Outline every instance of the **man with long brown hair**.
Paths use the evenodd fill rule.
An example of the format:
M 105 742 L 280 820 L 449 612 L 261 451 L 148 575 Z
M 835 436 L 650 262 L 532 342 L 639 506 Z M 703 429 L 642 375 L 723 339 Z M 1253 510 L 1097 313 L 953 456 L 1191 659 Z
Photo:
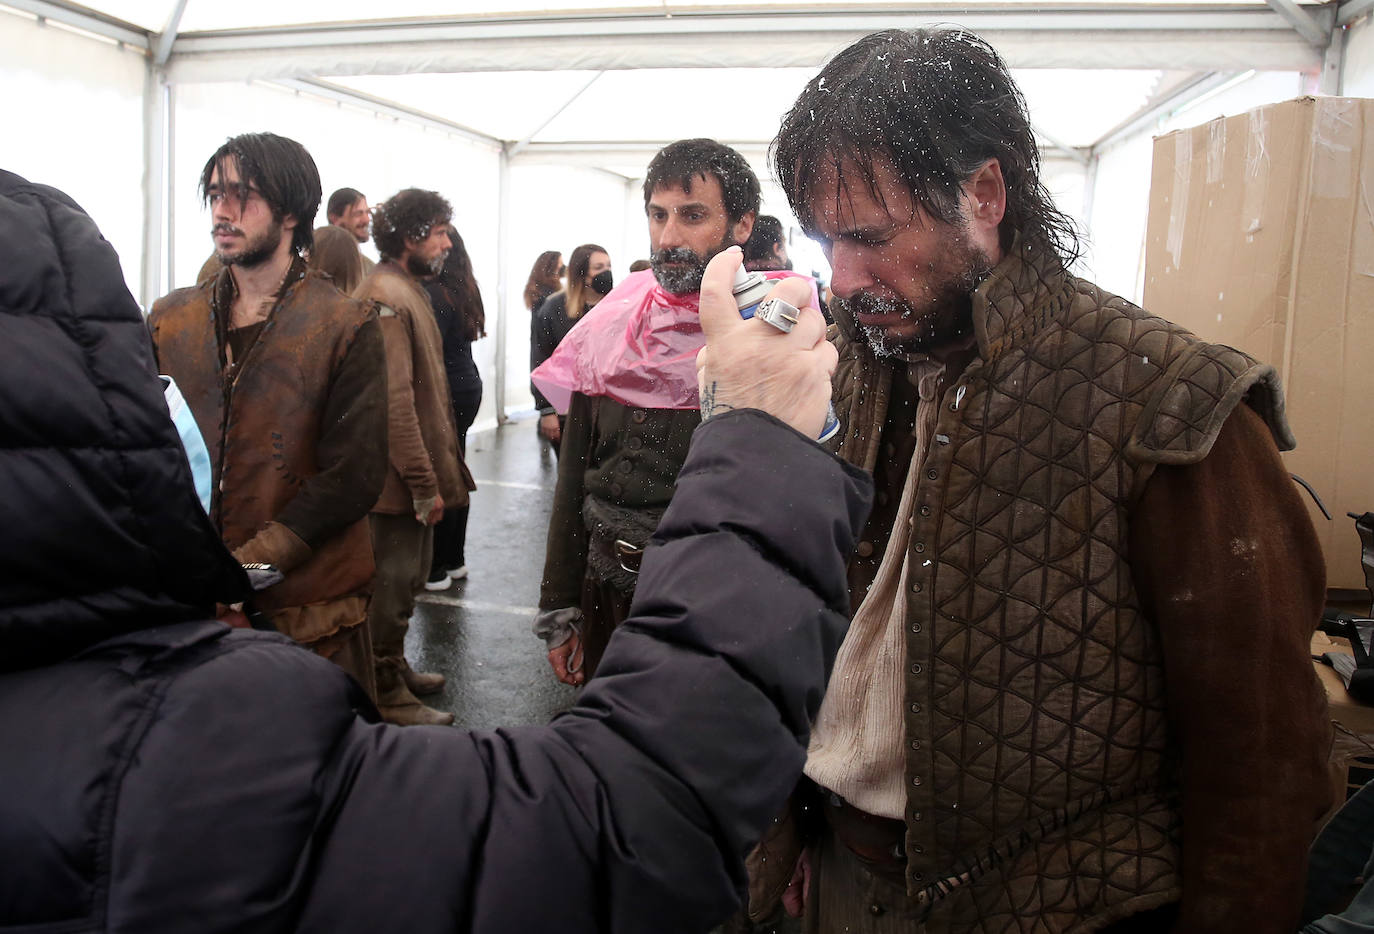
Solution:
M 211 212 L 219 272 L 196 286 L 179 290 L 155 302 L 149 321 L 161 371 L 175 378 L 194 414 L 211 455 L 214 474 L 211 517 L 240 561 L 272 565 L 285 579 L 254 596 L 253 603 L 281 631 L 347 670 L 372 694 L 372 648 L 365 623 L 374 567 L 366 518 L 382 487 L 386 454 L 375 441 L 386 432 L 386 390 L 382 337 L 374 309 L 341 293 L 326 276 L 308 268 L 302 252 L 312 244 L 311 227 L 320 199 L 320 182 L 313 159 L 298 142 L 266 133 L 234 137 L 206 162 L 199 185 Z
M 1314 532 L 1278 452 L 1293 446 L 1274 369 L 1230 348 L 1210 344 L 1070 273 L 1078 239 L 1040 180 L 1038 150 L 1023 98 L 996 50 L 963 29 L 876 32 L 839 53 L 802 92 L 774 141 L 775 170 L 797 217 L 830 258 L 840 361 L 835 380 L 841 456 L 875 473 L 877 504 L 850 566 L 852 621 L 811 736 L 807 765 L 810 834 L 800 862 L 783 824 L 755 862 L 758 895 L 783 890 L 812 933 L 1069 931 L 1285 934 L 1297 928 L 1306 848 L 1328 798 L 1326 701 L 1307 656 L 1323 600 L 1323 563 Z

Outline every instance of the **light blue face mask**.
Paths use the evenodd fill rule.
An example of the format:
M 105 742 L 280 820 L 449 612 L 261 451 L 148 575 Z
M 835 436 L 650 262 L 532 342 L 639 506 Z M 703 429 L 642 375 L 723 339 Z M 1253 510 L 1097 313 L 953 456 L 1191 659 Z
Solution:
M 193 414 L 172 378 L 164 375 L 159 377 L 164 383 L 164 396 L 173 422 L 178 431 L 193 478 L 197 494 L 204 510 L 209 513 L 211 501 L 211 487 L 212 471 L 208 451 Z

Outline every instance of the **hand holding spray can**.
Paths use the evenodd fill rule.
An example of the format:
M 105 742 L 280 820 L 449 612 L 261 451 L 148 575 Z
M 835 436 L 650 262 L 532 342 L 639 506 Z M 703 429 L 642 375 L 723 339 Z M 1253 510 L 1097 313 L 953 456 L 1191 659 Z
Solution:
M 781 331 L 790 332 L 797 321 L 798 309 L 779 299 L 766 299 L 776 282 L 757 272 L 748 272 L 741 264 L 736 272 L 732 293 L 737 303 L 741 317 L 746 319 L 757 317 Z M 828 407 L 824 428 L 817 440 L 823 443 L 831 439 L 838 432 L 840 425 L 831 402 Z

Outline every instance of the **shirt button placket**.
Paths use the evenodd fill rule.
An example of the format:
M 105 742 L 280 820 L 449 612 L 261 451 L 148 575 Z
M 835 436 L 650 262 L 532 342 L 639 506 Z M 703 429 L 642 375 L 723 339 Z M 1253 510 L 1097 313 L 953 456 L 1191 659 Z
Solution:
M 913 755 L 910 761 L 909 776 L 912 802 L 908 812 L 910 823 L 920 823 L 923 819 L 923 809 L 925 788 L 922 773 L 924 759 L 920 757 L 923 750 L 923 739 L 911 734 L 920 728 L 913 722 L 909 722 L 910 730 L 906 738 Z M 924 674 L 924 666 L 920 661 L 909 662 L 909 696 L 923 697 L 929 684 L 923 679 L 918 681 Z M 923 582 L 918 579 L 909 581 L 910 592 L 920 594 L 924 588 Z M 913 842 L 908 849 L 912 857 L 924 855 L 924 846 Z M 922 714 L 922 704 L 918 702 L 909 702 L 910 715 Z M 911 620 L 909 624 L 911 633 L 919 635 L 923 628 L 919 621 Z M 916 542 L 912 547 L 916 553 L 924 552 L 924 543 Z M 913 881 L 922 881 L 923 874 L 917 871 L 912 874 Z

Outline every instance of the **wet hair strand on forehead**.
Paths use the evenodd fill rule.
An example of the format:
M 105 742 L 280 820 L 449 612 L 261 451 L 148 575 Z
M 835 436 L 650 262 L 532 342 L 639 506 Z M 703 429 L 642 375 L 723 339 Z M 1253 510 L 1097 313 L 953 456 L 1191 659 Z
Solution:
M 644 202 L 646 210 L 654 191 L 661 187 L 680 187 L 689 194 L 696 180 L 711 175 L 721 184 L 724 208 L 731 223 L 737 222 L 747 214 L 758 212 L 760 201 L 760 187 L 757 177 L 742 155 L 730 147 L 711 139 L 697 138 L 674 142 L 660 150 L 649 163 L 643 187 Z
M 1055 207 L 1040 178 L 1039 153 L 1024 100 L 1003 60 L 987 42 L 963 29 L 944 27 L 883 31 L 864 37 L 836 55 L 804 89 L 786 117 L 772 145 L 772 165 L 795 214 L 806 230 L 815 230 L 814 203 L 818 197 L 838 196 L 838 192 L 821 192 L 815 187 L 841 164 L 852 165 L 877 202 L 886 203 L 876 183 L 877 165 L 886 162 L 926 214 L 948 225 L 961 223 L 960 197 L 963 184 L 991 159 L 998 159 L 1007 192 L 1007 207 L 1002 227 L 1055 252 L 1066 267 L 1082 252 L 1073 222 Z M 846 175 L 846 186 L 859 180 Z
M 307 250 L 313 245 L 313 228 L 322 193 L 320 179 L 315 162 L 306 149 L 294 140 L 269 133 L 252 133 L 230 138 L 212 155 L 203 168 L 199 183 L 200 196 L 207 203 L 212 179 L 217 169 L 222 180 L 230 160 L 235 163 L 239 182 L 257 189 L 278 222 L 288 214 L 297 220 L 291 248 L 296 252 Z

